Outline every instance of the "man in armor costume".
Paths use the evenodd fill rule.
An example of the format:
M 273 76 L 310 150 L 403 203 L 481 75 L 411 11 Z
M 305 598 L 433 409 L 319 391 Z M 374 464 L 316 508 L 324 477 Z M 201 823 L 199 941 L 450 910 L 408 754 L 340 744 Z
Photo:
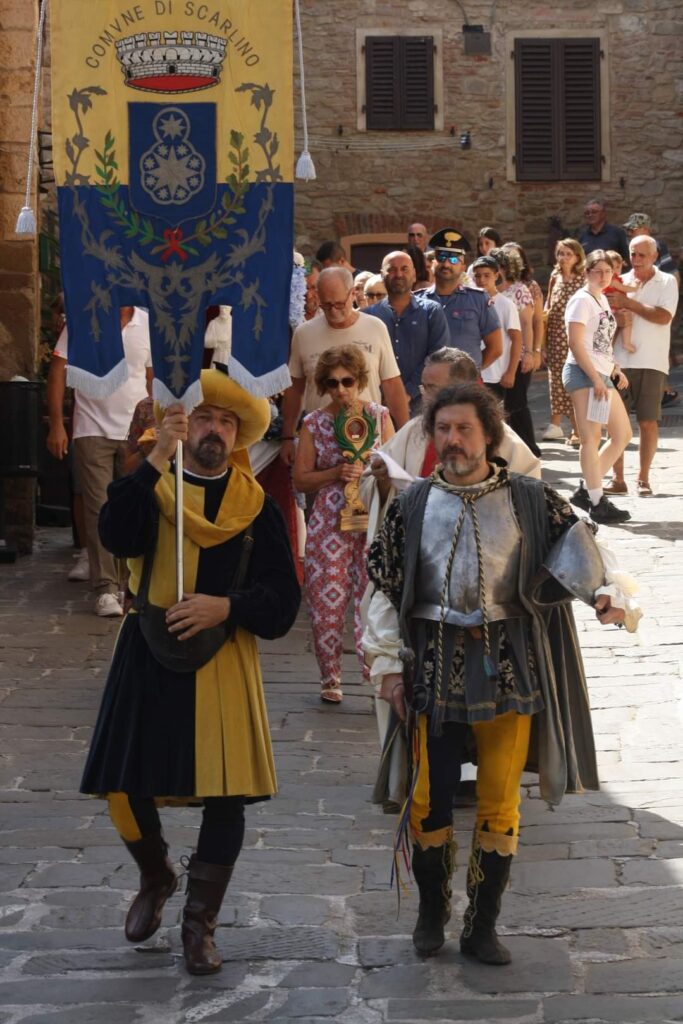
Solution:
M 213 940 L 221 904 L 245 835 L 244 804 L 269 798 L 277 789 L 256 639 L 282 636 L 293 625 L 301 598 L 284 522 L 278 510 L 253 477 L 245 448 L 261 438 L 271 419 L 267 400 L 252 397 L 218 368 L 201 371 L 203 402 L 188 417 L 179 404 L 169 408 L 161 419 L 157 443 L 135 472 L 111 484 L 100 518 L 101 542 L 116 556 L 129 558 L 130 589 L 134 596 L 117 640 L 80 791 L 107 797 L 112 820 L 140 870 L 140 887 L 126 918 L 125 934 L 132 943 L 147 940 L 159 928 L 164 904 L 179 884 L 162 832 L 157 807 L 165 803 L 202 805 L 203 810 L 196 851 L 189 860 L 182 933 L 185 964 L 191 974 L 210 974 L 221 969 L 221 959 Z M 169 465 L 179 439 L 184 441 L 183 504 L 184 600 L 176 601 L 174 467 Z
M 365 644 L 374 682 L 381 682 L 381 695 L 408 724 L 412 778 L 404 818 L 413 842 L 412 867 L 421 898 L 413 940 L 418 953 L 432 955 L 444 944 L 444 926 L 450 917 L 450 883 L 454 862 L 452 807 L 469 729 L 475 734 L 478 759 L 476 820 L 467 880 L 468 905 L 459 944 L 462 952 L 487 964 L 509 964 L 511 957 L 494 930 L 519 835 L 520 778 L 525 768 L 538 771 L 542 798 L 557 804 L 565 792 L 599 788 L 586 684 L 570 602 L 575 595 L 594 605 L 599 622 L 621 624 L 625 616 L 606 593 L 596 595 L 605 582 L 604 566 L 590 527 L 575 516 L 570 506 L 542 481 L 512 473 L 490 460 L 502 440 L 502 422 L 495 398 L 477 384 L 464 384 L 442 390 L 425 412 L 425 431 L 434 443 L 438 463 L 431 476 L 408 487 L 392 503 L 369 554 L 369 575 L 375 591 L 370 604 Z

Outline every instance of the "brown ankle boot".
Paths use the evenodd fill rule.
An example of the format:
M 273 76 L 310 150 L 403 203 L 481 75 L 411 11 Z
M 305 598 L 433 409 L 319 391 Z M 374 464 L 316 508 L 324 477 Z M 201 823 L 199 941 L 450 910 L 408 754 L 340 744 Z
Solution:
M 167 855 L 168 847 L 160 832 L 156 832 L 136 842 L 125 844 L 140 869 L 140 888 L 127 914 L 125 925 L 125 934 L 128 941 L 139 943 L 151 937 L 160 926 L 163 908 L 167 899 L 174 893 L 177 887 L 177 876 Z
M 189 860 L 187 880 L 187 898 L 183 913 L 182 938 L 186 967 L 189 973 L 196 975 L 213 974 L 221 969 L 222 959 L 215 946 L 213 938 L 225 892 L 233 871 L 233 866 L 211 864 L 198 861 L 194 855 Z

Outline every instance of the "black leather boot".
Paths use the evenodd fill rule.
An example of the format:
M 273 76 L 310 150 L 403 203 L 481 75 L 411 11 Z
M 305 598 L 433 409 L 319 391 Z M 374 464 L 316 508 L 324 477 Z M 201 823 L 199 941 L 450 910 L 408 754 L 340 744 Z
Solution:
M 464 915 L 464 927 L 460 939 L 460 949 L 463 954 L 477 959 L 481 962 L 492 965 L 505 965 L 511 962 L 511 953 L 499 940 L 494 927 L 500 911 L 502 893 L 509 879 L 512 855 L 503 856 L 496 852 L 485 852 L 474 838 L 467 879 L 467 892 L 469 903 Z
M 186 967 L 189 973 L 196 975 L 214 974 L 221 969 L 222 959 L 215 946 L 213 938 L 225 892 L 233 871 L 233 866 L 217 865 L 199 861 L 193 854 L 189 862 L 187 880 L 187 898 L 183 913 L 182 938 Z
M 418 918 L 413 934 L 413 941 L 416 951 L 423 956 L 434 955 L 443 945 L 445 940 L 444 927 L 450 918 L 451 912 L 451 892 L 450 881 L 452 876 L 454 863 L 454 845 L 451 840 L 439 846 L 423 849 L 416 843 L 413 848 L 412 867 L 420 896 Z
M 163 838 L 161 832 L 155 832 L 135 842 L 124 843 L 140 869 L 140 888 L 127 914 L 125 925 L 125 934 L 128 941 L 139 943 L 151 937 L 160 927 L 164 904 L 177 888 L 177 876 L 167 855 L 168 847 Z

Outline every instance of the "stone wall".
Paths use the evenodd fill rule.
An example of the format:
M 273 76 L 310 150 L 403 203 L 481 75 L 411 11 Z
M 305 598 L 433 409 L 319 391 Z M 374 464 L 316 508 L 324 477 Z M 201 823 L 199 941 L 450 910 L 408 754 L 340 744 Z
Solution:
M 567 230 L 580 226 L 585 200 L 596 193 L 607 199 L 609 220 L 620 223 L 635 209 L 651 214 L 655 228 L 676 255 L 683 242 L 683 216 L 680 203 L 683 163 L 681 100 L 683 93 L 683 25 L 680 0 L 578 0 L 551 5 L 517 0 L 462 0 L 469 21 L 491 32 L 492 56 L 464 55 L 461 5 L 453 0 L 412 0 L 398 5 L 390 0 L 347 0 L 341 8 L 330 0 L 302 0 L 310 142 L 318 177 L 314 182 L 297 184 L 297 243 L 307 252 L 323 239 L 363 232 L 359 224 L 376 222 L 383 231 L 404 230 L 409 220 L 422 220 L 432 229 L 452 222 L 474 237 L 478 228 L 488 223 L 526 245 L 541 275 L 548 262 L 549 219 L 556 216 Z M 507 180 L 507 76 L 511 50 L 507 33 L 529 31 L 603 31 L 606 51 L 603 85 L 609 92 L 610 117 L 603 127 L 603 150 L 609 154 L 609 179 L 601 182 L 519 183 Z M 392 35 L 402 29 L 443 30 L 444 130 L 436 133 L 363 133 L 356 130 L 356 29 L 379 29 Z M 459 135 L 471 131 L 471 150 L 460 150 Z
M 35 36 L 37 27 L 38 5 L 19 0 L 0 0 L 0 366 L 0 380 L 7 380 L 16 374 L 30 378 L 34 376 L 39 318 L 39 294 L 36 238 L 19 238 L 14 232 L 17 216 L 24 203 L 33 88 Z M 21 551 L 30 551 L 33 535 L 33 481 L 7 480 L 6 487 L 7 535 L 18 544 Z

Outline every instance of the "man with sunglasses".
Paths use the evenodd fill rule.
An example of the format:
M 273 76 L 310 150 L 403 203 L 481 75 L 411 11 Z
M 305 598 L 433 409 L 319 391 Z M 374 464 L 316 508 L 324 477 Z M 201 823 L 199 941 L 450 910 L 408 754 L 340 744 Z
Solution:
M 418 222 L 408 225 L 407 234 L 408 245 L 413 245 L 420 249 L 422 252 L 426 252 L 427 242 L 427 237 L 428 233 L 425 225 Z
M 499 318 L 489 297 L 478 289 L 467 287 L 463 282 L 466 266 L 466 253 L 470 251 L 469 243 L 456 228 L 443 228 L 430 238 L 429 245 L 435 252 L 433 267 L 435 284 L 422 293 L 426 298 L 435 300 L 443 307 L 450 333 L 450 345 L 470 354 L 478 369 L 483 369 L 499 358 L 503 352 L 503 336 Z

